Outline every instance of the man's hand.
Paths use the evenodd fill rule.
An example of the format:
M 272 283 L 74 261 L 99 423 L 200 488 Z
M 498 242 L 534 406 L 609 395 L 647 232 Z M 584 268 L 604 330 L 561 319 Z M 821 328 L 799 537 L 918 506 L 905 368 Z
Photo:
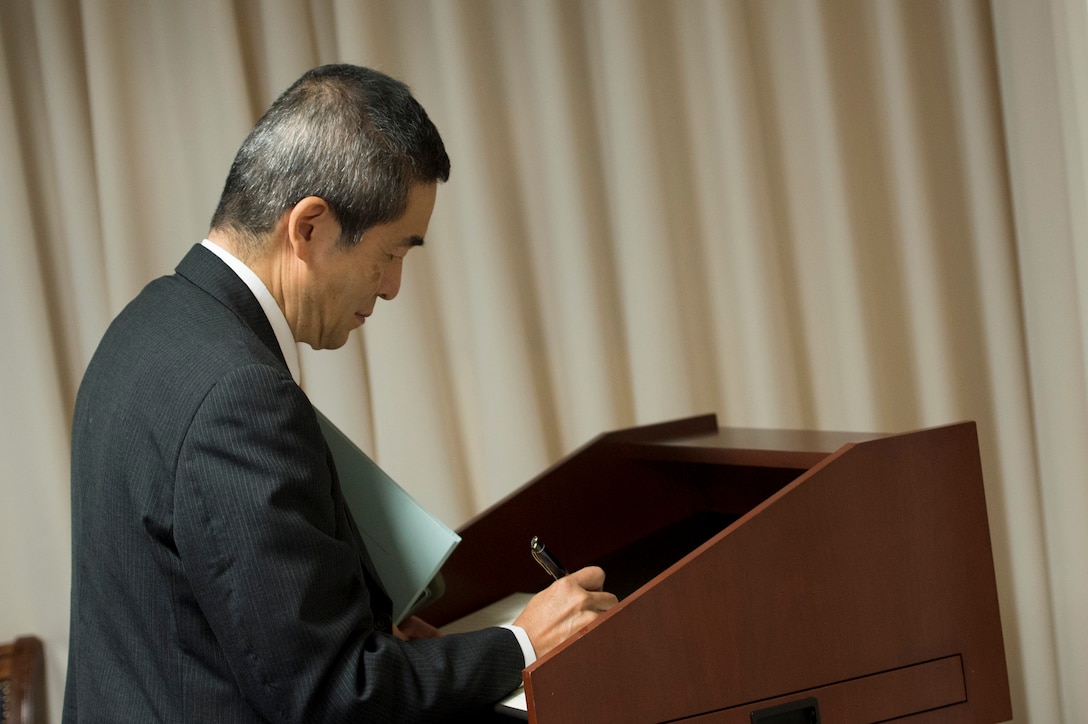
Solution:
M 612 594 L 603 592 L 605 573 L 600 567 L 590 566 L 574 572 L 557 580 L 549 587 L 532 598 L 524 610 L 513 623 L 526 631 L 538 657 L 542 656 L 616 604 L 618 599 Z
M 394 635 L 403 640 L 410 640 L 430 638 L 436 638 L 442 636 L 442 632 L 430 624 L 415 616 L 410 616 L 398 626 L 394 626 Z

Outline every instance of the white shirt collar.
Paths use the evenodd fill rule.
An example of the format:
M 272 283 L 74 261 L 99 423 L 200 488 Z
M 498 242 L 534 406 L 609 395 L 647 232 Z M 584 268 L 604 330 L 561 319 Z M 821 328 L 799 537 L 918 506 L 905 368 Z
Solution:
M 229 266 L 254 294 L 270 323 L 290 372 L 296 384 L 300 384 L 300 364 L 297 346 L 285 316 L 266 286 L 252 270 L 236 257 L 210 240 L 204 239 L 201 244 L 215 254 Z

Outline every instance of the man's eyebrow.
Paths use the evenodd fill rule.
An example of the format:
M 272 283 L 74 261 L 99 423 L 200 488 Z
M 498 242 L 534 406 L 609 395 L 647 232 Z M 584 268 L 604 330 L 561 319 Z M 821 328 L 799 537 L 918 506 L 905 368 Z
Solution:
M 402 240 L 401 245 L 405 247 L 411 247 L 422 246 L 424 245 L 424 241 L 423 237 L 416 235 L 412 235 Z

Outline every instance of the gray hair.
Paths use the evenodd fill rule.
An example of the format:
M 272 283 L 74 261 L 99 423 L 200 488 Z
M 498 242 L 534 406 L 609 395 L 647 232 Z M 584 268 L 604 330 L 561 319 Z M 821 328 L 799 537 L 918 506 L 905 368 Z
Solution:
M 236 154 L 210 227 L 229 232 L 250 250 L 255 250 L 264 236 L 273 229 L 282 214 L 308 195 L 324 198 L 341 225 L 340 244 L 355 245 L 369 227 L 399 219 L 407 208 L 409 188 L 414 184 L 445 182 L 449 176 L 450 162 L 437 129 L 405 84 L 373 69 L 350 65 L 327 65 L 310 70 L 279 97 L 258 121 Z

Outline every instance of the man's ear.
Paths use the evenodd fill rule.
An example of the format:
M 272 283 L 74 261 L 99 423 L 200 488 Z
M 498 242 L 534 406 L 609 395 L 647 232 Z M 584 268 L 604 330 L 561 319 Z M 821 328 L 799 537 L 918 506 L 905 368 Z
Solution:
M 327 202 L 322 197 L 310 196 L 302 199 L 286 212 L 287 218 L 287 240 L 295 255 L 301 260 L 308 263 L 317 249 L 323 248 L 327 245 L 336 243 L 340 235 L 340 226 Z

